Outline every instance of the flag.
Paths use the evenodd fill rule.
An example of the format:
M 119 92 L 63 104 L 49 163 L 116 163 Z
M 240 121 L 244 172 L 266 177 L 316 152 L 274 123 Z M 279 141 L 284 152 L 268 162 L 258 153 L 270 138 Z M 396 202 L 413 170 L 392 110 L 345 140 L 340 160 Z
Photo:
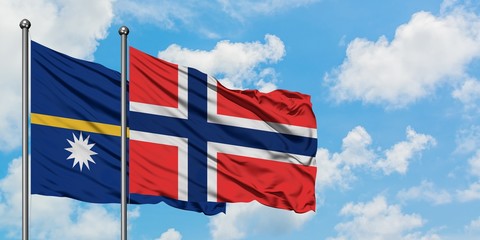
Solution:
M 296 92 L 278 90 L 268 93 L 261 93 L 255 90 L 231 90 L 224 87 L 215 79 L 195 69 L 181 66 L 148 55 L 130 46 L 130 192 L 155 196 L 165 196 L 178 200 L 210 203 L 219 202 L 249 202 L 254 200 L 271 207 L 293 210 L 300 213 L 315 210 L 315 185 L 316 169 L 315 156 L 317 147 L 316 122 L 309 96 Z
M 95 63 L 77 59 L 55 51 L 32 41 L 31 46 L 32 51 L 31 56 L 32 73 L 31 80 L 31 194 L 67 197 L 87 202 L 98 203 L 120 203 L 121 190 L 120 125 L 121 96 L 120 73 Z M 129 194 L 128 202 L 136 204 L 165 202 L 175 207 L 197 211 L 202 211 L 210 215 L 225 211 L 225 206 L 221 204 L 212 205 L 207 208 L 203 208 L 196 203 L 179 201 L 162 197 L 147 196 L 136 194 Z

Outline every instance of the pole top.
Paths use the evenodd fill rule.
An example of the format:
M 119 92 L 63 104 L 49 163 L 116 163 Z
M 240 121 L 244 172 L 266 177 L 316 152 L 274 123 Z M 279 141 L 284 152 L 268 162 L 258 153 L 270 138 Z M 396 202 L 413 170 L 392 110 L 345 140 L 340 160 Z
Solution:
M 28 19 L 25 19 L 21 20 L 21 21 L 19 25 L 21 29 L 25 29 L 23 28 L 29 29 L 31 26 L 31 24 L 29 20 Z
M 120 35 L 128 35 L 129 33 L 129 29 L 127 28 L 129 27 L 124 26 L 120 27 L 119 31 L 118 31 Z

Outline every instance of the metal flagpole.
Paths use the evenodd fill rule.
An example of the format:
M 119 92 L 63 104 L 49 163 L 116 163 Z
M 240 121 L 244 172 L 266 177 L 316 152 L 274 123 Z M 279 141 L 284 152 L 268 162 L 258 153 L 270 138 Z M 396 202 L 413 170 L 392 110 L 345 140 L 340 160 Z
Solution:
M 31 25 L 30 21 L 27 19 L 22 19 L 19 25 L 22 30 L 22 240 L 28 240 L 29 236 L 29 160 L 28 155 L 29 151 L 28 146 L 29 137 L 28 130 L 29 96 L 29 29 Z
M 127 76 L 127 35 L 129 34 L 129 30 L 126 26 L 122 26 L 119 30 L 119 33 L 121 37 L 121 240 L 127 240 L 127 173 L 126 154 L 127 128 L 126 124 L 127 112 L 126 86 Z

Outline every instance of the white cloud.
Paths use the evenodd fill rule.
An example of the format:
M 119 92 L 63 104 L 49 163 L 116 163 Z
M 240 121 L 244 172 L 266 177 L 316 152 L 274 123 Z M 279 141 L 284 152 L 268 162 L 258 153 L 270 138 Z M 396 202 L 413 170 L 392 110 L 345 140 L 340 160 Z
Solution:
M 21 179 L 21 158 L 17 158 L 12 161 L 9 166 L 7 176 L 0 180 L 0 216 L 2 216 L 0 219 L 0 226 L 5 227 L 21 227 L 21 219 L 22 199 L 22 195 L 21 188 L 22 190 Z
M 163 0 L 118 0 L 115 5 L 115 10 L 118 15 L 125 17 L 129 17 L 131 16 L 141 22 L 151 22 L 168 29 L 175 28 L 177 22 L 190 22 L 196 15 L 192 8 L 196 1 L 182 1 L 182 2 Z
M 119 20 L 127 22 L 131 17 L 142 23 L 147 23 L 156 25 L 166 29 L 177 31 L 183 28 L 189 31 L 194 31 L 204 37 L 211 39 L 217 39 L 221 38 L 223 34 L 229 34 L 245 27 L 244 24 L 253 17 L 265 15 L 270 15 L 311 4 L 320 0 L 277 0 L 237 1 L 223 0 L 211 1 L 189 0 L 178 1 L 162 0 L 116 0 L 115 5 L 115 12 Z M 223 29 L 219 31 L 214 28 L 227 27 L 228 30 Z
M 348 217 L 351 217 L 351 220 L 337 224 L 334 229 L 338 232 L 337 238 L 329 238 L 332 239 L 369 239 L 373 240 L 378 239 L 423 239 L 420 233 L 412 231 L 424 225 L 425 221 L 422 217 L 417 214 L 403 214 L 400 205 L 389 205 L 383 196 L 377 196 L 372 201 L 365 203 L 348 203 L 340 210 L 340 215 Z
M 377 151 L 372 148 L 372 138 L 363 127 L 357 126 L 348 133 L 346 137 L 342 140 L 342 152 L 330 154 L 328 150 L 322 148 L 317 151 L 317 188 L 321 190 L 326 187 L 336 185 L 346 188 L 351 181 L 355 179 L 353 170 L 359 168 L 364 168 L 372 170 L 382 170 L 384 174 L 388 175 L 393 172 L 397 172 L 404 175 L 407 172 L 410 161 L 416 156 L 429 147 L 435 145 L 435 140 L 432 136 L 423 134 L 418 134 L 408 125 L 406 132 L 407 140 L 399 142 L 383 152 L 384 157 Z
M 193 29 L 205 36 L 209 38 L 218 38 L 219 34 L 210 30 L 208 24 L 209 20 L 213 19 L 218 26 L 218 16 L 224 18 L 223 20 L 233 24 L 242 23 L 252 17 L 264 15 L 272 15 L 276 13 L 308 5 L 320 1 L 318 0 L 256 0 L 238 1 L 224 0 L 210 1 L 188 0 L 181 1 L 157 0 L 117 0 L 115 6 L 115 11 L 125 22 L 130 16 L 141 22 L 154 24 L 167 29 L 176 29 L 182 25 L 190 26 L 187 29 Z M 225 19 L 226 15 L 232 19 Z
M 270 92 L 276 89 L 277 88 L 276 84 L 277 80 L 276 71 L 272 68 L 265 68 L 260 72 L 258 76 L 259 80 L 255 83 L 256 88 L 260 91 L 263 92 Z
M 422 181 L 419 186 L 412 187 L 408 189 L 403 189 L 397 193 L 397 198 L 402 201 L 417 200 L 422 200 L 426 201 L 431 202 L 435 205 L 438 205 L 450 203 L 452 199 L 451 195 L 445 190 L 436 190 L 434 184 L 428 181 Z
M 341 158 L 337 157 L 330 157 L 328 150 L 322 148 L 317 150 L 316 161 L 317 159 L 317 171 L 316 184 L 317 192 L 321 192 L 324 188 L 337 185 L 342 188 L 348 188 L 349 183 L 355 179 L 350 167 L 347 165 L 345 165 Z M 339 153 L 333 153 L 338 154 Z
M 170 61 L 183 65 L 196 68 L 203 72 L 211 74 L 215 76 L 222 76 L 220 81 L 229 87 L 244 88 L 242 86 L 260 82 L 262 86 L 270 82 L 268 89 L 272 89 L 276 80 L 275 71 L 271 68 L 262 68 L 258 65 L 274 63 L 282 59 L 285 54 L 285 47 L 281 39 L 274 35 L 266 35 L 264 44 L 259 42 L 235 43 L 226 40 L 218 42 L 214 48 L 210 51 L 187 49 L 175 44 L 170 45 L 167 49 L 159 52 L 158 57 Z
M 360 100 L 366 103 L 380 104 L 392 108 L 405 106 L 434 93 L 437 87 L 448 81 L 454 82 L 463 79 L 467 75 L 466 68 L 473 59 L 480 57 L 480 17 L 475 14 L 458 8 L 444 13 L 440 16 L 435 16 L 427 12 L 419 12 L 414 14 L 409 22 L 398 27 L 393 40 L 389 41 L 384 35 L 374 42 L 361 38 L 356 38 L 348 45 L 346 58 L 341 66 L 325 76 L 325 80 L 332 84 L 331 91 L 332 96 L 336 101 Z
M 102 206 L 92 204 L 86 207 L 81 207 L 76 203 L 69 199 L 57 199 L 49 197 L 39 197 L 32 198 L 32 202 L 39 202 L 35 206 L 42 204 L 54 206 L 65 204 L 63 211 L 51 207 L 46 211 L 41 212 L 45 215 L 34 218 L 32 224 L 32 236 L 39 236 L 33 238 L 48 239 L 99 239 L 116 239 L 120 238 L 120 233 L 119 228 L 120 224 L 119 219 Z M 32 216 L 39 215 L 36 210 L 32 206 Z M 64 219 L 64 221 L 60 221 L 54 218 Z
M 134 208 L 127 211 L 127 217 L 130 219 L 136 219 L 140 217 L 140 208 L 139 206 L 135 206 Z
M 118 239 L 120 233 L 119 228 L 120 223 L 117 215 L 110 213 L 107 208 L 100 205 L 92 204 L 80 204 L 73 200 L 67 198 L 49 197 L 36 195 L 32 195 L 31 200 L 30 229 L 32 238 L 39 239 Z M 21 222 L 22 197 L 21 194 L 21 158 L 13 160 L 9 167 L 7 176 L 0 180 L 0 222 L 0 228 L 8 232 L 9 237 L 16 238 L 20 236 Z
M 480 148 L 480 126 L 474 125 L 473 125 L 468 128 L 462 129 L 458 131 L 456 137 L 455 141 L 457 146 L 456 147 L 455 152 L 457 153 L 461 153 L 466 154 L 474 152 L 478 149 Z
M 443 1 L 440 7 L 440 11 L 443 13 L 444 13 L 450 10 L 455 8 L 456 5 L 457 7 L 458 0 L 443 0 Z
M 0 29 L 2 29 L 2 43 L 0 47 L 0 56 L 9 56 L 1 58 L 2 70 L 0 80 L 0 102 L 5 103 L 0 105 L 0 150 L 10 150 L 20 145 L 21 137 L 20 131 L 21 113 L 21 30 L 18 24 L 24 18 L 28 18 L 32 24 L 30 31 L 32 39 L 55 49 L 76 57 L 91 59 L 100 39 L 106 38 L 107 30 L 113 18 L 112 5 L 113 0 L 92 0 L 84 1 L 68 0 L 64 1 L 48 0 L 1 0 L 0 5 Z
M 473 156 L 468 160 L 470 168 L 471 173 L 475 176 L 479 177 L 480 179 L 480 150 L 477 150 L 476 154 Z
M 473 156 L 469 158 L 468 163 L 468 171 L 474 176 L 478 178 L 477 182 L 475 182 L 471 183 L 469 187 L 466 189 L 461 190 L 457 190 L 457 196 L 458 200 L 462 202 L 466 202 L 480 200 L 480 150 L 477 150 Z M 469 142 L 471 141 L 466 141 Z
M 419 232 L 417 232 L 415 233 L 408 234 L 402 239 L 405 240 L 439 240 L 444 239 L 444 238 L 435 233 L 429 233 L 423 234 Z
M 27 18 L 31 21 L 32 25 L 30 29 L 32 39 L 42 43 L 57 50 L 78 58 L 93 59 L 93 53 L 98 45 L 98 41 L 105 38 L 113 18 L 113 13 L 112 6 L 113 0 L 89 0 L 83 1 L 67 0 L 63 1 L 47 0 L 38 0 L 34 1 L 24 0 L 7 0 L 2 2 L 0 13 L 2 28 L 17 37 L 7 37 L 13 44 L 8 46 L 9 50 L 13 46 L 19 46 L 9 51 L 20 52 L 20 30 L 18 24 L 22 18 Z
M 262 1 L 254 0 L 241 1 L 229 0 L 217 0 L 221 5 L 224 11 L 232 17 L 241 21 L 248 17 L 256 15 L 260 15 L 271 14 L 281 11 L 303 6 L 320 1 L 318 0 L 260 0 Z
M 467 226 L 465 226 L 466 233 L 467 232 L 475 232 L 480 233 L 480 217 L 476 219 L 471 221 Z
M 464 240 L 478 240 L 480 235 L 480 216 L 479 218 L 471 220 L 468 224 L 463 227 L 463 229 L 456 229 L 456 231 L 450 231 L 450 233 L 448 233 L 442 234 L 442 238 L 441 239 L 455 240 L 459 239 Z
M 311 211 L 303 214 L 298 214 L 292 211 L 278 209 L 267 207 L 256 202 L 252 202 L 250 203 L 242 203 L 228 204 L 227 214 L 220 214 L 210 218 L 210 223 L 209 223 L 211 235 L 214 240 L 233 240 L 244 239 L 251 235 L 266 233 L 273 234 L 280 234 L 300 229 L 306 222 L 314 217 L 315 213 Z
M 458 190 L 457 193 L 457 197 L 461 202 L 465 202 L 477 200 L 480 200 L 480 182 L 476 182 L 471 184 L 468 189 L 462 190 Z
M 372 142 L 371 136 L 367 132 L 363 127 L 357 126 L 347 134 L 347 135 L 342 141 L 342 151 L 339 156 L 346 164 L 355 167 L 355 166 L 370 165 L 374 161 L 375 157 L 375 153 L 370 149 L 368 149 Z
M 394 145 L 393 147 L 387 150 L 385 154 L 387 158 L 379 160 L 376 164 L 376 167 L 383 170 L 385 174 L 389 175 L 390 174 L 395 171 L 402 174 L 405 174 L 408 168 L 409 162 L 413 157 L 413 156 L 418 154 L 422 151 L 431 146 L 436 145 L 436 141 L 432 136 L 421 134 L 416 133 L 411 127 L 407 127 L 406 133 L 407 137 L 407 141 L 403 141 Z
M 317 162 L 317 187 L 320 191 L 327 186 L 338 185 L 343 188 L 348 187 L 348 184 L 355 179 L 355 177 L 352 172 L 353 168 L 360 167 L 371 166 L 376 156 L 376 154 L 369 148 L 372 141 L 371 137 L 363 127 L 357 126 L 348 133 L 346 137 L 342 141 L 342 152 L 338 153 L 334 153 L 330 156 L 329 151 L 325 149 L 319 149 L 316 156 Z
M 166 232 L 162 233 L 160 237 L 155 240 L 181 240 L 182 238 L 182 234 L 173 228 L 169 228 Z
M 470 78 L 464 82 L 460 88 L 456 89 L 452 92 L 452 96 L 462 102 L 467 110 L 473 110 L 477 109 L 478 103 L 480 100 L 480 81 Z

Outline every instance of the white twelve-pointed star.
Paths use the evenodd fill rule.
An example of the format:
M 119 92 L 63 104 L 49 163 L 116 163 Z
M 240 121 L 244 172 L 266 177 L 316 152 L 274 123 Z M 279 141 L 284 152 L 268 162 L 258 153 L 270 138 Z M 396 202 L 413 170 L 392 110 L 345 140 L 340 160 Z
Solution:
M 91 156 L 98 154 L 90 149 L 95 145 L 95 143 L 91 143 L 91 144 L 88 143 L 89 139 L 90 135 L 89 137 L 88 135 L 86 139 L 83 139 L 83 136 L 81 132 L 80 133 L 79 138 L 76 137 L 74 133 L 72 133 L 74 139 L 73 143 L 71 140 L 67 139 L 67 140 L 71 147 L 70 148 L 66 148 L 64 149 L 72 153 L 71 154 L 67 159 L 74 159 L 73 165 L 72 168 L 76 166 L 78 162 L 80 169 L 81 172 L 84 164 L 85 165 L 90 171 L 89 166 L 89 161 L 95 163 Z

